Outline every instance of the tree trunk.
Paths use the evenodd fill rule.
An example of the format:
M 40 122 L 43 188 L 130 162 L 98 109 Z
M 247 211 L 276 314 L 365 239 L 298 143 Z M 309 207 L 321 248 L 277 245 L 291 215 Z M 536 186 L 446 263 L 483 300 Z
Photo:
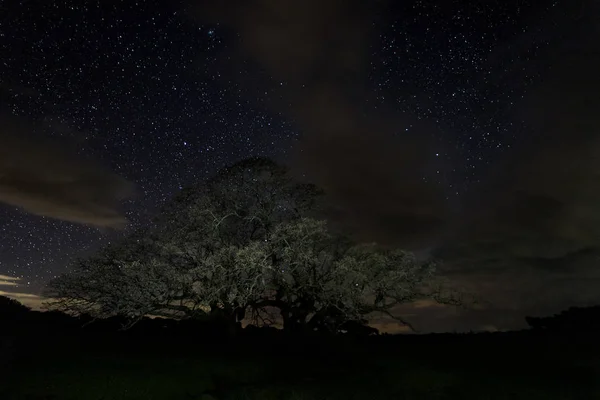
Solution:
M 234 309 L 233 307 L 226 306 L 223 308 L 219 307 L 216 303 L 210 304 L 210 313 L 209 315 L 213 322 L 223 334 L 230 338 L 236 336 L 241 328 L 241 320 L 237 320 L 239 316 L 243 319 L 246 310 L 239 307 Z
M 283 321 L 283 330 L 288 332 L 297 333 L 307 332 L 307 318 L 309 313 L 299 309 L 295 307 L 289 307 L 281 310 L 281 314 Z
M 246 307 L 238 307 L 235 311 L 235 318 L 234 316 L 235 322 L 242 322 L 246 315 Z

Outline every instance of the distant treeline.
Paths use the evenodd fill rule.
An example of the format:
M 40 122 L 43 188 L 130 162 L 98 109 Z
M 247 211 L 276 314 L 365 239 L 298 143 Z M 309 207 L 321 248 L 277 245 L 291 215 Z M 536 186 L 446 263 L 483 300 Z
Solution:
M 593 306 L 591 307 L 572 307 L 557 314 L 546 317 L 526 317 L 527 322 L 534 330 L 544 330 L 562 332 L 570 331 L 591 332 L 600 332 L 600 306 Z
M 127 319 L 119 317 L 96 319 L 89 315 L 73 316 L 57 311 L 38 312 L 32 310 L 16 301 L 4 296 L 0 296 L 0 326 L 5 334 L 20 332 L 66 332 L 98 334 L 118 334 L 130 337 L 144 336 L 149 337 L 164 336 L 183 337 L 187 336 L 224 339 L 242 336 L 249 337 L 264 337 L 285 336 L 290 334 L 272 327 L 257 327 L 251 324 L 243 329 L 241 324 L 232 325 L 227 321 L 222 321 L 217 318 L 195 319 L 191 318 L 178 320 L 165 318 L 143 318 L 133 326 L 129 325 Z M 567 332 L 596 333 L 600 332 L 600 305 L 591 307 L 573 307 L 558 314 L 546 317 L 526 317 L 531 332 L 548 332 L 563 333 Z M 379 335 L 376 329 L 360 324 L 348 324 L 342 336 L 362 337 L 373 336 L 394 336 L 392 335 Z M 510 335 L 511 332 L 500 332 L 493 335 Z M 437 333 L 438 337 L 445 335 Z M 449 333 L 447 335 L 458 335 Z

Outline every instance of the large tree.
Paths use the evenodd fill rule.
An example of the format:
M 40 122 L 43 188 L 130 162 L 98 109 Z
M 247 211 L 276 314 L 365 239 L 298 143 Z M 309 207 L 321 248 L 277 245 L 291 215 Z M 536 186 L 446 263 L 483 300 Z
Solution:
M 77 261 L 70 272 L 52 281 L 49 290 L 53 306 L 69 312 L 84 312 L 100 316 L 123 315 L 134 321 L 145 315 L 180 317 L 195 317 L 203 315 L 218 315 L 233 322 L 252 317 L 256 320 L 274 312 L 287 330 L 320 329 L 337 330 L 345 321 L 362 319 L 374 312 L 388 313 L 396 305 L 414 300 L 424 295 L 423 288 L 432 276 L 432 265 L 418 262 L 412 254 L 402 251 L 381 249 L 374 245 L 356 245 L 327 229 L 326 222 L 317 219 L 320 193 L 313 185 L 296 183 L 285 169 L 266 159 L 249 159 L 222 171 L 202 186 L 185 190 L 166 207 L 151 227 L 103 250 L 93 257 Z
M 267 305 L 278 310 L 285 327 L 294 330 L 323 330 L 336 331 L 345 321 L 360 321 L 374 313 L 383 313 L 407 323 L 390 311 L 397 305 L 410 302 L 427 295 L 426 289 L 434 271 L 434 264 L 418 262 L 413 254 L 404 251 L 384 249 L 372 244 L 355 245 L 344 238 L 331 233 L 327 228 L 325 221 L 305 218 L 278 225 L 265 244 L 263 253 L 271 258 L 272 267 L 269 271 L 267 290 L 256 304 L 251 304 L 258 313 Z

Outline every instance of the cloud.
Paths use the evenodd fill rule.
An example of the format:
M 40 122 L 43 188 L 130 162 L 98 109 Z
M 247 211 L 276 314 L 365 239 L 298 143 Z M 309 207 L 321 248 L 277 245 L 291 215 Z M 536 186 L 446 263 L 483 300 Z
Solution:
M 7 281 L 14 282 L 20 280 L 20 278 L 11 276 L 5 275 L 0 274 L 0 282 L 4 281 L 7 282 Z
M 411 311 L 425 330 L 483 327 L 523 327 L 525 313 L 554 312 L 559 307 L 600 301 L 592 288 L 596 283 L 595 266 L 589 255 L 596 253 L 600 239 L 600 149 L 599 128 L 600 30 L 591 10 L 569 22 L 559 6 L 549 19 L 490 56 L 490 70 L 499 65 L 493 83 L 513 81 L 517 88 L 530 79 L 527 74 L 542 72 L 537 86 L 527 86 L 527 96 L 513 108 L 515 121 L 524 120 L 533 134 L 524 134 L 491 171 L 481 184 L 472 188 L 458 213 L 449 213 L 442 188 L 427 178 L 432 164 L 431 155 L 448 151 L 430 139 L 436 133 L 433 127 L 410 116 L 375 113 L 365 107 L 369 94 L 365 86 L 367 53 L 374 13 L 381 2 L 257 0 L 228 2 L 226 7 L 202 8 L 200 14 L 213 21 L 223 22 L 240 34 L 240 53 L 256 62 L 277 84 L 270 92 L 274 108 L 286 113 L 303 131 L 294 166 L 314 182 L 324 187 L 335 204 L 333 215 L 360 238 L 416 248 L 436 246 L 434 254 L 445 260 L 444 274 L 456 284 L 482 296 L 494 305 L 458 313 L 447 307 L 412 307 Z M 507 69 L 507 59 L 529 60 Z M 398 134 L 402 129 L 412 125 L 413 135 Z M 555 19 L 565 23 L 557 33 Z
M 598 263 L 600 259 L 600 118 L 597 112 L 600 107 L 600 73 L 600 30 L 596 24 L 584 19 L 575 23 L 569 32 L 561 32 L 562 42 L 553 44 L 548 51 L 533 62 L 543 74 L 537 85 L 531 87 L 521 103 L 516 107 L 515 118 L 526 121 L 532 134 L 520 139 L 516 150 L 507 152 L 504 160 L 500 160 L 484 183 L 466 200 L 459 224 L 453 227 L 453 233 L 435 253 L 445 261 L 444 275 L 457 285 L 478 294 L 491 304 L 483 310 L 464 311 L 455 321 L 460 325 L 493 325 L 501 329 L 526 327 L 523 315 L 550 315 L 572 306 L 590 306 L 600 303 Z M 438 325 L 445 326 L 447 318 L 438 315 Z
M 46 299 L 42 297 L 35 294 L 30 293 L 2 290 L 2 287 L 11 287 L 11 289 L 20 286 L 19 282 L 21 278 L 5 275 L 0 274 L 0 296 L 5 296 L 18 301 L 27 306 L 33 309 L 38 310 L 43 310 L 43 303 Z
M 339 0 L 304 0 L 255 0 L 228 2 L 226 7 L 201 7 L 196 13 L 202 18 L 223 22 L 241 35 L 239 53 L 254 61 L 278 83 L 272 88 L 273 108 L 285 113 L 299 125 L 303 134 L 292 163 L 296 170 L 324 189 L 335 206 L 332 212 L 337 222 L 356 234 L 361 239 L 414 245 L 438 232 L 445 225 L 446 211 L 443 192 L 432 180 L 425 181 L 433 154 L 431 138 L 435 129 L 409 116 L 391 116 L 365 110 L 364 99 L 370 95 L 364 84 L 367 80 L 368 45 L 374 20 L 382 2 L 366 2 Z M 403 133 L 408 126 L 415 132 L 409 136 Z
M 0 287 L 5 286 L 3 287 L 10 286 L 17 286 L 19 285 L 18 280 L 19 282 L 20 278 L 4 275 L 0 274 Z
M 334 202 L 336 219 L 359 233 L 362 238 L 415 247 L 445 242 L 446 253 L 474 259 L 560 257 L 600 244 L 599 178 L 600 170 L 599 110 L 600 29 L 593 19 L 598 5 L 586 4 L 584 14 L 578 6 L 566 5 L 542 12 L 532 29 L 491 53 L 490 69 L 499 65 L 498 80 L 514 79 L 519 82 L 530 79 L 518 74 L 525 69 L 521 63 L 508 68 L 504 58 L 523 60 L 542 74 L 537 86 L 529 85 L 527 97 L 515 109 L 514 120 L 524 120 L 534 133 L 527 140 L 519 139 L 518 151 L 510 151 L 478 188 L 474 188 L 459 215 L 450 213 L 442 188 L 427 178 L 434 163 L 431 157 L 442 146 L 431 139 L 437 129 L 408 115 L 392 116 L 373 112 L 366 107 L 368 46 L 375 20 L 385 2 L 332 1 L 255 0 L 227 2 L 227 6 L 200 7 L 197 15 L 233 28 L 240 36 L 239 53 L 255 61 L 277 83 L 271 91 L 275 107 L 287 113 L 301 127 L 302 137 L 294 165 L 307 174 L 309 179 L 324 187 Z M 400 129 L 411 125 L 412 135 L 397 134 Z M 557 33 L 556 21 L 565 22 Z
M 35 136 L 33 123 L 7 116 L 0 116 L 1 133 L 0 138 L 0 201 L 20 208 L 33 214 L 84 224 L 102 227 L 119 227 L 125 224 L 125 219 L 119 209 L 119 201 L 132 195 L 133 189 L 129 182 L 89 161 L 78 158 L 75 151 L 70 151 L 66 144 Z
M 451 243 L 463 249 L 462 253 L 476 258 L 484 257 L 490 260 L 501 258 L 538 259 L 561 259 L 598 246 L 600 242 L 600 138 L 600 100 L 597 95 L 600 89 L 600 31 L 594 21 L 577 20 L 567 32 L 561 32 L 563 40 L 550 46 L 551 50 L 532 61 L 543 73 L 537 84 L 531 88 L 516 109 L 515 118 L 524 120 L 532 131 L 527 138 L 518 140 L 518 150 L 507 152 L 505 159 L 500 161 L 477 193 L 468 202 L 458 238 L 461 243 Z
M 408 334 L 415 333 L 408 327 L 398 322 L 394 321 L 390 319 L 379 319 L 381 320 L 370 321 L 369 325 L 379 330 L 380 333 L 395 334 Z

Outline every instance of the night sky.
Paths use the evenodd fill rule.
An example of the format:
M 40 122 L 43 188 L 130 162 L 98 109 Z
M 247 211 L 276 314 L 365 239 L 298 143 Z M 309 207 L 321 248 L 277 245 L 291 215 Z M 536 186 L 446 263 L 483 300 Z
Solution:
M 365 6 L 336 0 L 308 1 L 295 4 L 289 28 L 263 22 L 284 12 L 279 5 L 268 15 L 269 1 L 221 2 L 139 1 L 16 2 L 6 0 L 0 7 L 0 155 L 10 161 L 0 165 L 0 293 L 37 294 L 49 278 L 66 271 L 71 258 L 84 255 L 122 234 L 111 227 L 124 224 L 116 210 L 123 210 L 125 232 L 147 222 L 152 213 L 184 186 L 196 184 L 228 164 L 252 156 L 267 156 L 294 166 L 331 192 L 349 214 L 361 215 L 349 224 L 366 238 L 406 246 L 421 253 L 444 255 L 448 260 L 445 273 L 494 304 L 460 314 L 423 303 L 408 311 L 436 321 L 428 329 L 504 328 L 518 326 L 526 313 L 557 311 L 561 306 L 592 303 L 600 299 L 579 294 L 597 291 L 599 275 L 570 266 L 575 253 L 595 260 L 595 235 L 547 239 L 556 248 L 569 241 L 568 251 L 550 256 L 514 233 L 531 214 L 520 207 L 500 208 L 497 194 L 520 193 L 531 188 L 530 179 L 578 158 L 595 138 L 597 119 L 587 94 L 594 92 L 598 37 L 592 22 L 597 12 L 591 1 L 409 1 Z M 561 207 L 576 202 L 559 197 L 565 192 L 581 194 L 576 200 L 594 198 L 590 193 L 558 187 L 553 192 L 541 183 L 535 197 L 560 198 Z M 576 212 L 557 218 L 561 224 L 539 224 L 539 232 L 561 231 L 567 218 L 587 219 Z M 499 246 L 484 251 L 472 238 L 484 236 Z M 513 254 L 511 240 L 536 249 Z M 573 173 L 578 177 L 587 174 L 593 168 L 586 164 Z M 341 181 L 360 188 L 363 192 L 341 190 Z M 481 233 L 481 227 L 497 226 L 500 220 L 503 228 Z M 66 204 L 57 219 L 57 203 Z M 580 280 L 596 285 L 581 289 Z M 573 92 L 557 94 L 562 85 Z M 530 298 L 535 291 L 536 302 L 516 300 Z M 395 199 L 411 194 L 404 204 Z M 572 149 L 566 160 L 561 149 Z M 551 291 L 543 293 L 531 281 Z M 596 61 L 586 55 L 592 47 Z M 59 195 L 52 185 L 60 181 Z M 34 196 L 40 203 L 23 200 Z

